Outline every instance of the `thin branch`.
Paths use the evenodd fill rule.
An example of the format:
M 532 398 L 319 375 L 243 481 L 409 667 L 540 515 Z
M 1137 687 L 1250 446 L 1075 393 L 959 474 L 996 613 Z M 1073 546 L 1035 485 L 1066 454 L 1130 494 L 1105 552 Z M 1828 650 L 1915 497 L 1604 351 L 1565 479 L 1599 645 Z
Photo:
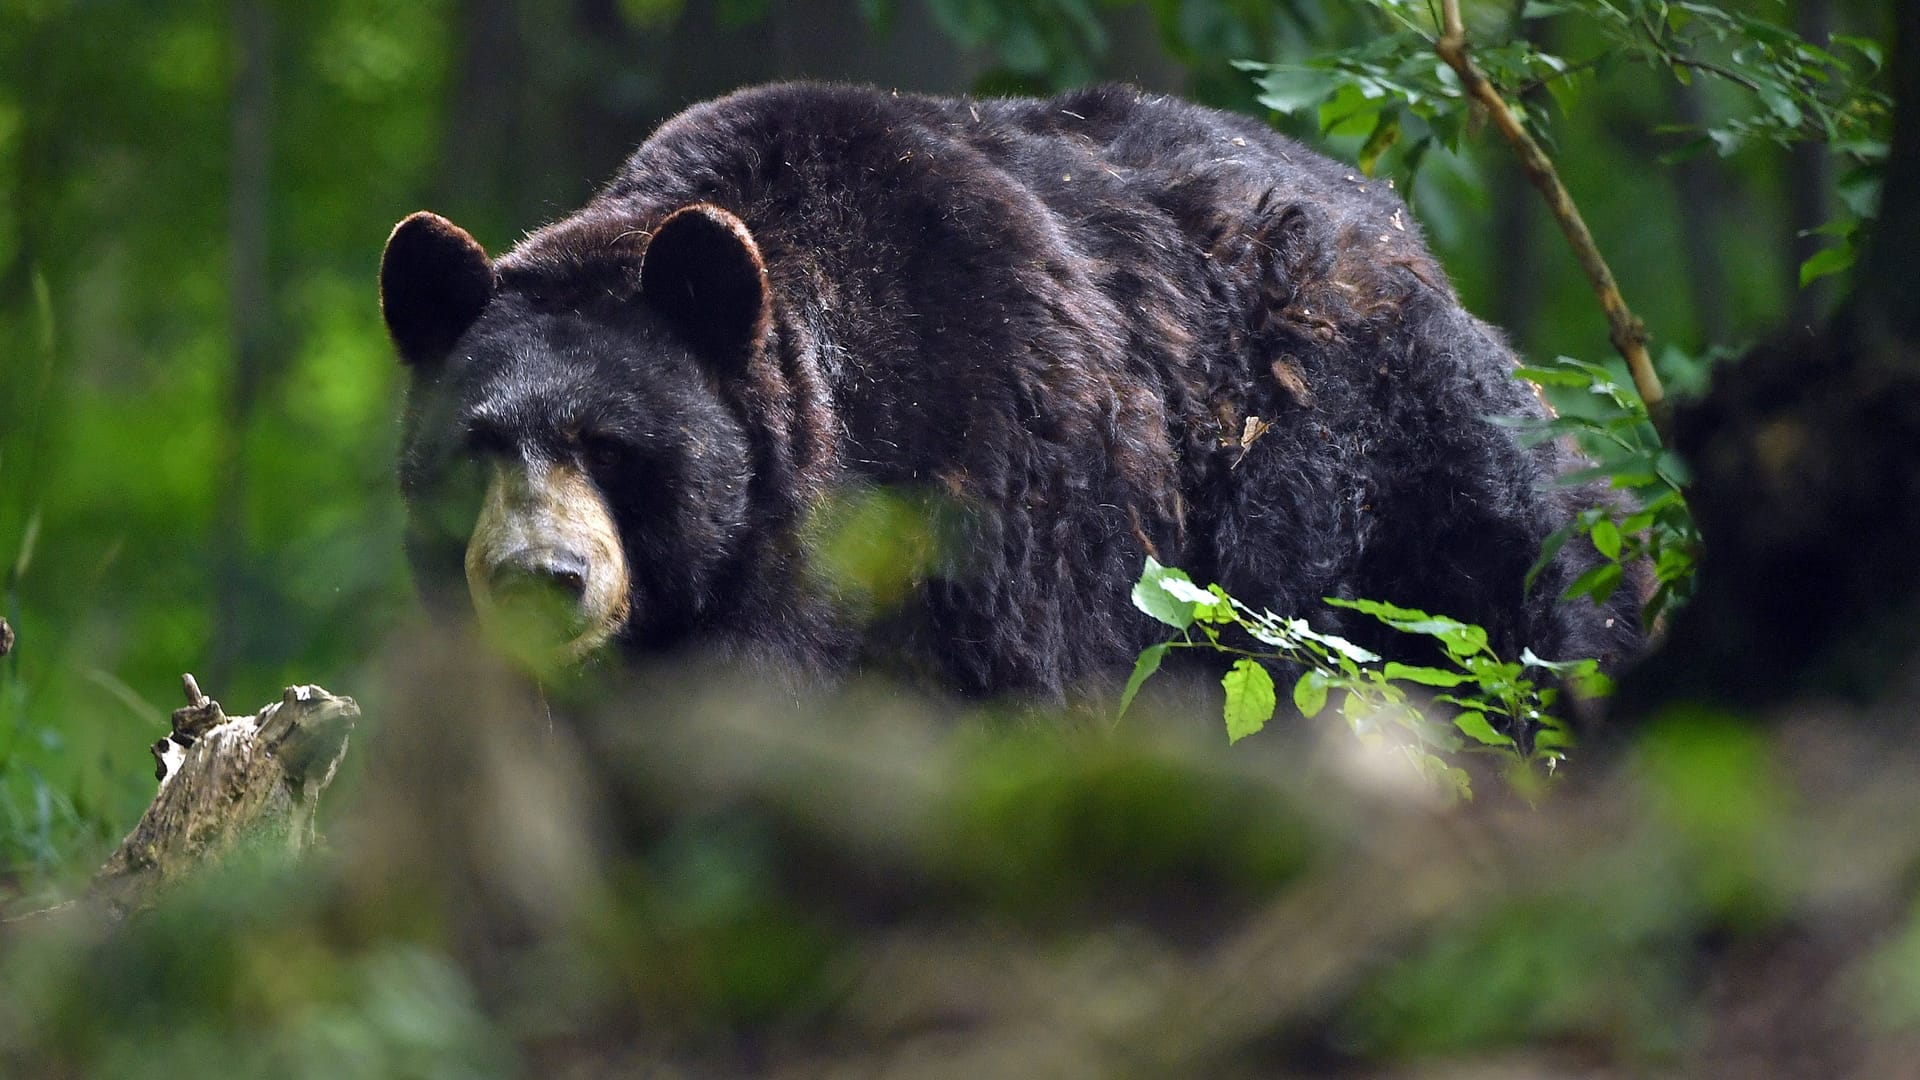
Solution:
M 1660 55 L 1669 65 L 1689 68 L 1712 74 L 1741 86 L 1751 92 L 1758 93 L 1763 89 L 1759 83 L 1735 71 L 1711 62 L 1696 60 L 1662 50 Z
M 1642 322 L 1628 308 L 1613 276 L 1575 204 L 1548 157 L 1471 58 L 1458 0 L 1442 0 L 1443 32 L 1435 51 L 1459 76 L 1466 92 L 1483 106 L 1514 149 L 1529 179 L 1545 198 L 1548 207 L 1569 240 L 1607 318 L 1612 343 L 1626 361 L 1637 390 L 1662 441 L 1671 446 L 1670 416 L 1662 387 L 1646 349 L 1647 332 Z

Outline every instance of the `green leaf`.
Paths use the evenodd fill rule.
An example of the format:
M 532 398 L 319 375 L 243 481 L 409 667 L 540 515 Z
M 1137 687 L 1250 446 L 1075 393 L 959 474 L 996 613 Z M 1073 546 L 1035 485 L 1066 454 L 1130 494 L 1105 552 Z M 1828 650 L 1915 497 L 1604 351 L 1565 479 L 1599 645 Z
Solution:
M 1590 533 L 1591 540 L 1595 548 L 1608 559 L 1617 562 L 1620 556 L 1622 538 L 1619 529 L 1611 520 L 1603 519 L 1594 523 Z
M 1835 190 L 1843 205 L 1856 219 L 1867 220 L 1877 216 L 1883 182 L 1878 163 L 1864 165 L 1848 170 L 1836 184 Z M 1860 229 L 1859 221 L 1844 223 L 1842 230 L 1845 235 L 1851 236 Z
M 1614 562 L 1606 562 L 1591 568 L 1578 577 L 1564 592 L 1563 599 L 1569 600 L 1582 596 L 1589 596 L 1597 603 L 1605 603 L 1620 584 L 1623 571 L 1621 564 Z
M 1328 694 L 1328 684 L 1325 674 L 1317 670 L 1308 670 L 1295 684 L 1292 695 L 1294 704 L 1303 717 L 1311 718 L 1317 715 L 1325 706 Z
M 1762 86 L 1758 92 L 1759 98 L 1784 125 L 1790 128 L 1798 128 L 1803 120 L 1802 113 L 1789 94 L 1780 88 L 1772 86 Z
M 1576 530 L 1575 523 L 1570 523 L 1557 530 L 1546 539 L 1542 546 L 1541 552 L 1527 572 L 1523 582 L 1523 590 L 1530 595 L 1540 573 L 1548 567 Z
M 1364 86 L 1350 83 L 1340 87 L 1331 98 L 1319 106 L 1318 115 L 1321 130 L 1324 135 L 1355 135 L 1372 132 L 1381 111 L 1382 102 L 1378 96 L 1368 94 Z
M 1733 156 L 1747 140 L 1743 134 L 1726 128 L 1711 128 L 1706 131 L 1706 135 L 1713 143 L 1720 157 Z
M 1464 712 L 1454 717 L 1454 726 L 1463 734 L 1484 745 L 1500 747 L 1511 747 L 1515 745 L 1513 738 L 1493 728 L 1482 712 Z
M 1451 654 L 1460 657 L 1478 654 L 1487 648 L 1487 636 L 1484 628 L 1449 618 L 1372 600 L 1348 600 L 1330 597 L 1324 599 L 1329 605 L 1359 611 L 1403 632 L 1427 635 L 1439 639 Z
M 1164 566 L 1149 556 L 1131 595 L 1133 604 L 1138 610 L 1175 629 L 1185 629 L 1194 622 L 1194 602 L 1180 600 L 1169 594 L 1162 584 L 1168 580 L 1177 580 L 1191 586 L 1191 581 L 1184 571 Z
M 1390 661 L 1385 667 L 1384 675 L 1390 680 L 1401 680 L 1436 687 L 1452 687 L 1474 681 L 1470 674 L 1429 667 L 1408 665 Z
M 1170 646 L 1168 643 L 1161 643 L 1147 648 L 1140 653 L 1133 670 L 1123 690 L 1115 720 L 1124 716 L 1144 682 L 1158 670 Z
M 1457 802 L 1471 801 L 1472 795 L 1469 776 L 1462 769 L 1448 765 L 1444 760 L 1432 754 L 1416 751 L 1409 747 L 1408 754 L 1414 766 L 1423 777 L 1451 800 Z
M 1521 18 L 1526 19 L 1539 19 L 1572 12 L 1578 9 L 1574 5 L 1563 0 L 1528 0 L 1522 9 Z
M 1804 288 L 1812 282 L 1820 278 L 1843 272 L 1851 267 L 1856 259 L 1852 245 L 1843 244 L 1822 249 L 1801 264 L 1799 274 L 1800 286 Z
M 1573 673 L 1569 678 L 1569 684 L 1579 697 L 1589 699 L 1611 697 L 1615 689 L 1614 679 L 1604 673 L 1594 670 Z
M 1261 730 L 1272 716 L 1277 702 L 1274 684 L 1270 674 L 1257 661 L 1243 658 L 1235 662 L 1222 681 L 1226 695 L 1224 715 L 1230 744 Z
M 1536 754 L 1551 750 L 1563 750 L 1575 746 L 1576 742 L 1571 733 L 1562 730 L 1549 728 L 1535 732 L 1532 737 Z
M 1699 136 L 1688 140 L 1672 150 L 1659 155 L 1656 160 L 1663 165 L 1677 165 L 1695 157 L 1714 144 L 1706 136 Z M 1675 69 L 1676 76 L 1686 69 Z M 1682 79 L 1683 84 L 1688 80 Z
M 1877 42 L 1863 37 L 1835 34 L 1830 37 L 1831 43 L 1837 46 L 1846 46 L 1861 54 L 1876 71 L 1884 64 L 1884 48 Z
M 1585 389 L 1593 380 L 1586 374 L 1578 371 L 1561 368 L 1550 368 L 1523 366 L 1515 369 L 1514 374 L 1518 377 L 1542 386 L 1555 386 Z
M 1255 80 L 1261 91 L 1257 99 L 1264 106 L 1284 114 L 1291 115 L 1316 106 L 1333 95 L 1336 88 L 1332 75 L 1324 70 L 1295 66 L 1270 66 Z
M 1378 655 L 1337 635 L 1317 633 L 1304 619 L 1286 620 L 1286 630 L 1299 638 L 1319 643 L 1336 653 L 1358 663 L 1364 664 L 1376 662 L 1381 659 Z
M 1799 41 L 1798 37 L 1784 27 L 1761 19 L 1735 14 L 1735 18 L 1747 34 L 1758 42 L 1775 46 L 1787 46 Z
M 1344 717 L 1359 731 L 1364 723 L 1371 720 L 1378 707 L 1378 703 L 1371 701 L 1360 693 L 1351 691 L 1342 699 L 1341 710 Z
M 1372 131 L 1358 152 L 1357 163 L 1364 174 L 1369 177 L 1375 176 L 1380 157 L 1399 140 L 1401 132 L 1399 112 L 1395 111 L 1381 111 Z
M 1449 150 L 1458 153 L 1461 147 L 1461 141 L 1465 128 L 1465 117 L 1468 111 L 1465 107 L 1432 116 L 1427 120 L 1435 138 Z M 1452 68 L 1447 69 L 1450 74 Z
M 1432 618 L 1427 613 L 1414 609 L 1402 608 L 1383 601 L 1326 597 L 1323 601 L 1332 606 L 1357 611 L 1393 625 L 1398 621 L 1422 621 Z

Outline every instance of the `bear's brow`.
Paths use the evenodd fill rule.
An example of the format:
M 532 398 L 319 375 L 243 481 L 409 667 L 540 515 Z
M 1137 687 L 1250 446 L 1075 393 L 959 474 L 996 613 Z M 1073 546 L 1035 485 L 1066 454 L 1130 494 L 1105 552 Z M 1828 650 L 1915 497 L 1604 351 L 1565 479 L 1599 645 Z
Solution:
M 476 402 L 465 411 L 462 421 L 469 442 L 507 447 L 546 444 L 571 446 L 576 443 L 581 432 L 615 427 L 608 417 L 597 411 L 583 411 L 565 395 L 516 395 L 508 398 Z

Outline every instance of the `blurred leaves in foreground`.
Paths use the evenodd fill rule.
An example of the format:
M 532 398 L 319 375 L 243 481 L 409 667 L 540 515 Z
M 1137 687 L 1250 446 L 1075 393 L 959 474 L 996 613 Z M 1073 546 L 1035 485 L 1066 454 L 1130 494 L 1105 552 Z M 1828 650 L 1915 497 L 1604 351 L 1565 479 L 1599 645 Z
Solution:
M 865 686 L 808 709 L 718 681 L 659 675 L 619 689 L 606 706 L 558 704 L 468 660 L 470 646 L 422 639 L 397 647 L 388 678 L 394 707 L 365 744 L 367 771 L 338 799 L 332 855 L 292 871 L 274 859 L 237 860 L 126 926 L 52 914 L 6 924 L 0 960 L 0 1071 L 18 1076 L 981 1075 L 1080 1076 L 1454 1075 L 1895 1076 L 1920 1052 L 1920 982 L 1911 977 L 1920 822 L 1913 758 L 1806 714 L 1768 733 L 1706 715 L 1668 716 L 1605 774 L 1565 785 L 1538 811 L 1495 800 L 1444 812 L 1420 781 L 1344 736 L 1312 738 L 1301 725 L 1230 749 L 1150 686 L 1120 733 L 1012 728 Z

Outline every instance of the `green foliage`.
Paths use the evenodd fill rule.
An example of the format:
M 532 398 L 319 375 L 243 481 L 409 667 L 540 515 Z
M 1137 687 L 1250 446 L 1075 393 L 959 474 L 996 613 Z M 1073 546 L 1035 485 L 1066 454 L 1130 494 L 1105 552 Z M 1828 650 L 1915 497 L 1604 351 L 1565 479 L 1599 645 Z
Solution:
M 1580 484 L 1602 481 L 1633 499 L 1624 513 L 1608 507 L 1589 508 L 1549 537 L 1526 578 L 1528 589 L 1567 542 L 1586 541 L 1605 559 L 1570 584 L 1562 596 L 1569 600 L 1584 597 L 1603 603 L 1627 580 L 1627 568 L 1640 563 L 1652 568 L 1656 586 L 1643 608 L 1642 621 L 1650 629 L 1685 603 L 1690 595 L 1702 542 L 1683 493 L 1687 477 L 1683 461 L 1660 444 L 1643 404 L 1629 386 L 1605 366 L 1561 356 L 1554 366 L 1520 368 L 1515 374 L 1547 391 L 1574 392 L 1580 412 L 1568 411 L 1551 419 L 1492 418 L 1529 440 L 1574 437 L 1597 463 L 1592 467 L 1561 478 L 1561 483 Z
M 1803 885 L 1801 865 L 1775 842 L 1783 827 L 1801 811 L 1785 794 L 1790 788 L 1775 749 L 1755 726 L 1734 716 L 1693 706 L 1670 709 L 1644 734 L 1635 747 L 1637 771 L 1645 787 L 1654 820 L 1686 854 L 1685 887 L 1693 900 L 1730 925 L 1759 926 L 1775 918 L 1793 890 Z
M 20 1044 L 14 1023 L 0 1037 L 0 1068 L 12 1075 L 46 1075 L 67 1071 L 105 1078 L 224 1076 L 239 1078 L 362 1076 L 438 1078 L 512 1076 L 513 1049 L 484 1016 L 473 985 L 440 948 L 394 937 L 360 948 L 329 940 L 306 920 L 314 917 L 310 879 L 290 877 L 282 860 L 242 860 L 187 886 L 169 903 L 115 938 L 88 937 L 61 929 L 26 937 L 5 959 L 9 985 L 33 991 L 10 996 L 15 1016 L 34 1025 L 40 1043 L 30 1050 Z M 22 1050 L 39 1056 L 39 1067 L 20 1062 Z
M 821 577 L 821 583 L 852 610 L 867 617 L 891 610 L 904 600 L 912 586 L 938 565 L 955 557 L 960 541 L 957 530 L 959 520 L 951 501 L 924 490 L 901 488 L 844 490 L 815 508 L 806 526 L 810 549 L 816 553 L 812 570 Z
M 1609 1033 L 1635 1055 L 1669 1053 L 1684 1040 L 1685 972 L 1676 958 L 1685 955 L 1681 934 L 1692 912 L 1637 910 L 1617 896 L 1564 890 L 1545 896 L 1512 900 L 1472 915 L 1446 935 L 1394 965 L 1364 990 L 1349 1021 L 1348 1041 L 1372 1051 L 1404 1056 L 1459 1054 L 1477 1047 L 1523 1045 L 1530 1041 Z M 1461 992 L 1463 975 L 1472 984 L 1472 993 Z
M 1710 147 L 1724 158 L 1754 145 L 1821 141 L 1849 163 L 1849 217 L 1828 227 L 1842 242 L 1809 259 L 1802 269 L 1802 284 L 1851 266 L 1864 222 L 1872 217 L 1891 121 L 1891 98 L 1874 85 L 1884 60 L 1882 46 L 1869 38 L 1836 34 L 1824 48 L 1764 19 L 1715 5 L 1664 0 L 1530 0 L 1511 23 L 1492 33 L 1475 33 L 1474 60 L 1511 109 L 1544 145 L 1552 146 L 1551 106 L 1564 111 L 1591 82 L 1627 68 L 1662 70 L 1685 84 L 1700 76 L 1739 88 L 1747 95 L 1746 107 L 1701 128 L 1666 123 L 1660 130 L 1689 137 L 1669 162 Z M 1365 134 L 1356 162 L 1371 177 L 1395 146 L 1390 174 L 1406 189 L 1435 145 L 1457 153 L 1475 110 L 1453 69 L 1436 58 L 1437 8 L 1407 0 L 1368 0 L 1381 32 L 1362 43 L 1295 63 L 1239 62 L 1260 87 L 1259 103 L 1283 115 L 1312 115 L 1324 135 Z M 1527 21 L 1555 18 L 1578 20 L 1590 41 L 1582 58 L 1572 61 L 1529 41 Z
M 1047 0 L 1043 3 L 1009 3 L 998 0 L 929 0 L 928 9 L 952 38 L 968 46 L 991 48 L 1007 77 L 1044 80 L 1049 76 L 1064 77 L 1067 82 L 1082 81 L 1092 73 L 1091 58 L 1106 48 L 1106 33 L 1100 21 L 1095 0 Z
M 1123 716 L 1145 680 L 1157 671 L 1169 648 L 1196 648 L 1236 657 L 1222 681 L 1225 692 L 1224 720 L 1230 743 L 1262 730 L 1275 713 L 1277 700 L 1271 668 L 1298 672 L 1290 699 L 1304 718 L 1318 717 L 1337 693 L 1340 713 L 1365 745 L 1394 747 L 1418 771 L 1451 795 L 1471 798 L 1470 776 L 1453 762 L 1467 754 L 1492 756 L 1521 791 L 1533 789 L 1540 769 L 1551 774 L 1574 742 L 1567 723 L 1553 711 L 1561 691 L 1531 679 L 1530 670 L 1544 671 L 1585 696 L 1606 694 L 1611 687 L 1594 660 L 1547 661 L 1526 650 L 1515 663 L 1495 655 L 1481 626 L 1376 601 L 1326 598 L 1329 605 L 1363 614 L 1400 633 L 1432 638 L 1444 667 L 1394 663 L 1339 636 L 1317 632 L 1305 620 L 1252 609 L 1215 584 L 1200 588 L 1181 570 L 1164 566 L 1149 557 L 1133 592 L 1134 606 L 1182 635 L 1143 651 L 1118 707 Z
M 1247 778 L 1194 767 L 1194 763 L 1146 752 L 1122 739 L 1085 742 L 1028 732 L 998 732 L 965 740 L 958 783 L 940 818 L 942 876 L 1022 921 L 1045 923 L 1098 898 L 1103 891 L 1173 879 L 1205 885 L 1216 900 L 1261 893 L 1301 874 L 1310 856 L 1310 824 L 1273 790 Z
M 0 569 L 12 565 L 3 609 L 22 637 L 15 654 L 0 661 L 0 905 L 47 889 L 59 870 L 97 860 L 104 844 L 127 830 L 152 792 L 152 763 L 144 748 L 163 731 L 183 671 L 193 670 L 218 697 L 243 709 L 273 698 L 288 682 L 354 683 L 408 599 L 394 480 L 398 371 L 385 342 L 371 280 L 380 242 L 395 219 L 422 204 L 448 74 L 453 6 L 440 2 L 273 3 L 268 194 L 260 237 L 268 271 L 252 302 L 230 292 L 235 254 L 247 241 L 230 230 L 238 36 L 227 5 L 0 4 Z M 242 370 L 233 341 L 241 314 L 265 326 L 263 347 Z
M 1748 90 L 1754 99 L 1750 110 L 1699 132 L 1690 149 L 1712 146 L 1725 156 L 1755 142 L 1825 141 L 1844 153 L 1870 159 L 1883 157 L 1892 101 L 1871 84 L 1883 61 L 1883 49 L 1870 39 L 1837 34 L 1824 49 L 1773 23 L 1712 5 L 1641 0 L 1531 0 L 1521 13 L 1522 20 L 1574 15 L 1599 32 L 1599 43 L 1590 55 L 1574 62 L 1532 44 L 1516 22 L 1499 38 L 1476 42 L 1474 60 L 1520 118 L 1545 138 L 1549 116 L 1538 90 L 1563 107 L 1573 98 L 1582 80 L 1630 65 L 1666 70 L 1684 83 L 1702 74 Z M 1405 0 L 1367 0 L 1385 31 L 1365 43 L 1296 64 L 1241 63 L 1261 87 L 1261 103 L 1285 115 L 1318 108 L 1322 131 L 1402 125 L 1409 116 L 1421 121 L 1414 132 L 1456 150 L 1470 107 L 1456 74 L 1434 54 L 1440 31 L 1435 8 Z

